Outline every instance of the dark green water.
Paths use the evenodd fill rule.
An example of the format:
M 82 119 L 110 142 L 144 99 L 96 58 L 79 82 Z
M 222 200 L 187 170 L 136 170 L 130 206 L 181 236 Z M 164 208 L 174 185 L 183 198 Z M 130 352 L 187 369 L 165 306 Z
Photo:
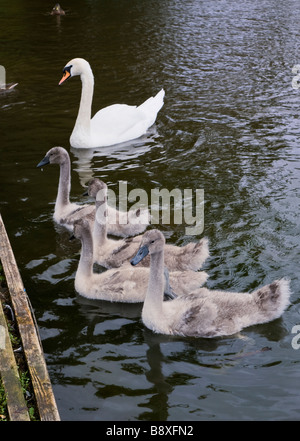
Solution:
M 39 325 L 47 362 L 60 414 L 63 420 L 282 420 L 300 419 L 299 367 L 300 351 L 292 348 L 292 328 L 300 323 L 299 304 L 300 118 L 300 94 L 292 86 L 293 66 L 300 63 L 300 5 L 296 0 L 286 1 L 137 0 L 75 1 L 60 5 L 70 12 L 62 19 L 47 15 L 54 5 L 48 2 L 2 0 L 0 7 L 0 64 L 6 68 L 7 82 L 19 82 L 16 92 L 0 96 L 0 209 Z M 74 292 L 74 279 L 79 257 L 79 243 L 69 242 L 69 233 L 53 224 L 52 217 L 58 182 L 58 167 L 52 166 L 39 171 L 35 166 L 53 145 L 61 145 L 70 151 L 72 166 L 72 201 L 82 201 L 83 188 L 91 176 L 102 177 L 117 193 L 119 180 L 128 181 L 128 189 L 143 188 L 149 195 L 152 187 L 205 189 L 205 225 L 203 235 L 209 238 L 211 255 L 204 266 L 210 277 L 207 286 L 212 289 L 249 291 L 282 277 L 290 277 L 292 292 L 291 305 L 281 318 L 271 323 L 245 329 L 240 337 L 212 339 L 172 338 L 153 334 L 144 327 L 140 319 L 141 305 L 122 305 L 84 299 Z M 90 62 L 95 76 L 93 112 L 112 103 L 138 104 L 164 87 L 166 94 L 165 103 L 151 132 L 137 141 L 92 152 L 70 149 L 69 138 L 76 119 L 80 96 L 80 80 L 75 78 L 58 88 L 63 66 L 73 57 L 84 57 Z M 161 226 L 170 243 L 180 245 L 199 238 L 185 236 L 185 225 Z M 260 352 L 266 346 L 272 350 Z

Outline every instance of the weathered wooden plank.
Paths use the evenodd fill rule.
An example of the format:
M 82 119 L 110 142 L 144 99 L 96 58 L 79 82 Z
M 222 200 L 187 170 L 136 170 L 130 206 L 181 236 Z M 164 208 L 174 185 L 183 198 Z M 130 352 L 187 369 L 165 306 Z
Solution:
M 9 417 L 11 421 L 30 421 L 30 418 L 21 385 L 18 369 L 10 339 L 6 321 L 1 302 L 0 303 L 0 369 L 0 373 L 7 400 L 7 406 Z
M 0 257 L 8 286 L 13 306 L 15 313 L 24 352 L 28 366 L 41 420 L 44 421 L 56 421 L 60 419 L 48 372 L 39 338 L 38 330 L 35 325 L 34 316 L 31 310 L 31 305 L 25 290 L 5 228 L 1 214 L 0 215 Z

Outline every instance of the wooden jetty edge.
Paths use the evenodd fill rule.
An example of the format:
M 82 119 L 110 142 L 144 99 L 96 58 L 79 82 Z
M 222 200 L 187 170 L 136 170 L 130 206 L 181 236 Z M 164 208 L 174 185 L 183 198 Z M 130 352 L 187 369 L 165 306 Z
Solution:
M 0 344 L 0 374 L 7 398 L 7 403 L 8 413 L 11 421 L 30 421 L 27 405 L 25 400 L 20 381 L 19 373 L 10 339 L 7 325 L 1 302 L 0 303 L 0 325 L 1 329 Z
M 59 421 L 60 419 L 53 391 L 45 360 L 33 311 L 28 297 L 25 290 L 4 224 L 0 213 L 0 258 L 6 279 L 18 327 L 23 349 L 27 363 L 30 376 L 41 421 Z M 4 355 L 4 349 L 0 347 L 0 357 L 3 361 L 0 365 L 1 377 L 8 373 L 12 378 L 15 374 L 11 372 L 6 363 Z M 14 418 L 28 420 L 28 417 L 24 413 L 21 404 L 21 409 L 14 413 Z M 11 396 L 11 393 L 7 393 L 9 401 L 17 398 Z M 2 373 L 3 363 L 6 367 Z M 12 402 L 12 410 L 14 407 L 14 402 Z M 5 379 L 3 382 L 5 388 Z

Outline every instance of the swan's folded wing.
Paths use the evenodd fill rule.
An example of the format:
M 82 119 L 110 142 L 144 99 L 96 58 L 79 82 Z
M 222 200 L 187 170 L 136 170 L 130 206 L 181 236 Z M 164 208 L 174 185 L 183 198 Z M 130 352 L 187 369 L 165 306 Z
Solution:
M 133 127 L 140 121 L 141 116 L 136 106 L 131 106 L 124 104 L 115 104 L 104 108 L 98 111 L 91 120 L 91 135 L 94 139 L 98 136 L 102 139 L 106 138 L 108 140 L 117 138 L 121 138 L 129 129 Z
M 91 132 L 92 143 L 99 146 L 116 144 L 140 137 L 146 132 L 148 128 L 154 124 L 158 112 L 163 105 L 164 92 L 163 88 L 156 96 L 148 99 L 138 107 L 124 104 L 115 104 L 104 108 L 97 112 L 91 120 Z

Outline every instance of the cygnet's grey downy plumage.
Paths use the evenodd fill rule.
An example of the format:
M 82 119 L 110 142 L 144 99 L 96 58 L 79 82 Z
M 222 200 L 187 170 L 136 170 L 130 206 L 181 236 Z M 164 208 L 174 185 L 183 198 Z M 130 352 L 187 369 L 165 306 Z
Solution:
M 96 213 L 94 217 L 89 216 L 88 218 L 91 222 L 91 226 L 93 234 L 93 246 L 94 262 L 106 268 L 117 268 L 125 263 L 129 264 L 129 259 L 135 255 L 139 247 L 142 236 L 137 236 L 119 240 L 113 239 L 107 237 L 108 210 L 107 199 L 107 186 L 104 182 L 97 178 L 93 178 L 89 183 L 88 188 L 88 195 L 95 199 L 95 203 Z
M 148 285 L 150 270 L 149 268 L 134 268 L 129 265 L 116 269 L 110 269 L 100 273 L 93 273 L 93 242 L 89 219 L 82 219 L 74 222 L 74 236 L 81 240 L 82 248 L 78 267 L 75 278 L 75 288 L 78 293 L 83 296 L 92 299 L 98 299 L 117 302 L 123 302 L 132 303 L 144 301 Z M 169 280 L 170 286 L 166 286 L 166 281 L 165 272 L 163 268 L 162 291 L 168 294 L 174 294 L 186 292 L 187 287 L 194 285 L 194 289 L 202 285 L 207 280 L 207 274 L 203 272 L 197 274 L 191 282 L 191 271 L 169 273 Z
M 163 286 L 164 236 L 157 230 L 150 230 L 144 234 L 139 255 L 130 262 L 134 265 L 149 252 L 151 259 L 149 284 L 142 311 L 142 319 L 145 326 L 157 333 L 201 337 L 212 337 L 232 335 L 249 326 L 268 322 L 280 317 L 289 304 L 290 290 L 288 281 L 284 279 L 275 281 L 251 293 L 243 293 L 212 291 L 205 288 L 198 289 L 190 294 L 178 297 L 170 302 L 162 303 Z
M 79 219 L 88 215 L 95 216 L 95 208 L 94 204 L 87 204 L 81 205 L 70 202 L 71 174 L 71 166 L 69 154 L 63 147 L 53 147 L 48 151 L 43 159 L 39 163 L 36 167 L 42 167 L 49 164 L 57 164 L 60 166 L 60 170 L 58 190 L 53 218 L 56 222 L 64 226 L 72 232 L 74 222 Z M 134 225 L 126 212 L 117 211 L 114 207 L 108 207 L 108 222 L 107 229 L 109 234 L 124 237 L 140 233 L 145 230 L 148 224 L 136 223 L 134 218 Z
M 96 214 L 93 229 L 94 258 L 97 263 L 107 268 L 120 267 L 137 253 L 143 235 L 121 240 L 114 240 L 107 238 L 107 214 L 108 210 L 107 201 L 107 185 L 97 177 L 89 181 L 88 194 L 92 197 L 96 199 Z M 165 264 L 169 271 L 185 271 L 189 270 L 198 271 L 201 267 L 209 255 L 208 244 L 208 240 L 204 238 L 197 243 L 191 243 L 183 247 L 179 247 L 172 245 L 166 245 L 164 254 Z M 141 260 L 139 266 L 150 267 L 150 257 Z

